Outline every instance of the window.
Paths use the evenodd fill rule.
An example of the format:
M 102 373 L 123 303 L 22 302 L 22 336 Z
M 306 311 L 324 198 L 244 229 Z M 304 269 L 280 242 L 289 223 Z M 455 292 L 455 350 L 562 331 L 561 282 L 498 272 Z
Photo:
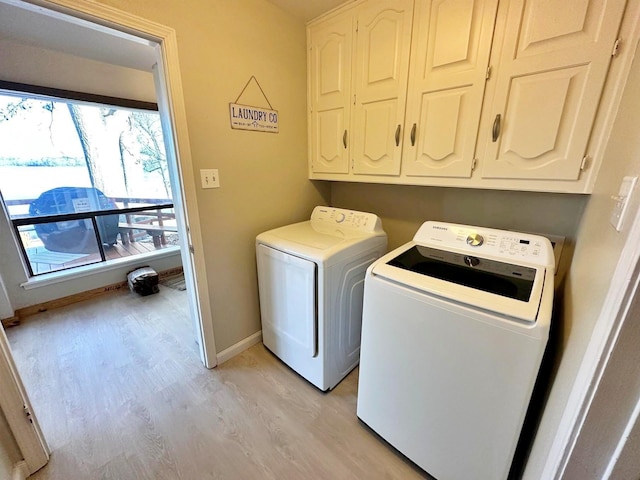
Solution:
M 0 90 L 0 190 L 31 275 L 36 275 L 145 253 L 178 245 L 177 230 L 159 114 L 145 103 L 143 110 L 130 102 L 125 106 L 113 99 L 100 98 L 99 103 L 48 95 Z

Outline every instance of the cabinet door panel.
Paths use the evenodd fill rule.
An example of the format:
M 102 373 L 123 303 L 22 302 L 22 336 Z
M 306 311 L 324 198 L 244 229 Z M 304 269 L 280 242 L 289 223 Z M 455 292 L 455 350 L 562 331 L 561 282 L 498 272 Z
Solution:
M 354 141 L 352 153 L 354 160 L 353 173 L 361 174 L 399 175 L 402 143 L 396 144 L 395 137 L 397 125 L 403 125 L 407 82 L 413 8 L 413 0 L 373 0 L 362 5 L 358 12 L 358 32 L 356 52 L 357 63 L 355 68 L 356 98 L 354 113 Z
M 363 140 L 362 145 L 362 155 L 356 171 L 362 173 L 365 164 L 367 173 L 382 174 L 395 173 L 389 170 L 389 166 L 394 164 L 392 156 L 395 149 L 395 132 L 399 125 L 393 123 L 398 106 L 395 100 L 388 101 L 379 101 L 361 105 L 362 130 L 360 134 Z
M 474 146 L 473 142 L 466 141 L 469 137 L 469 132 L 477 130 L 477 119 L 468 114 L 468 106 L 469 88 L 448 89 L 442 92 L 426 93 L 421 99 L 421 109 L 419 122 L 421 126 L 420 131 L 416 129 L 413 165 L 408 166 L 407 170 L 415 175 L 423 173 L 427 169 L 430 176 L 449 176 L 468 177 L 472 169 L 468 159 L 473 157 Z M 450 128 L 453 124 L 457 128 Z
M 476 142 L 497 7 L 497 0 L 419 0 L 416 11 L 407 110 L 407 130 L 405 137 L 403 173 L 410 176 L 433 176 L 470 177 Z M 415 123 L 415 142 L 410 138 Z
M 504 32 L 504 42 L 495 62 L 499 62 L 492 109 L 486 112 L 481 129 L 481 143 L 484 147 L 482 177 L 489 178 L 575 180 L 579 178 L 582 159 L 585 154 L 611 57 L 611 52 L 618 30 L 624 7 L 624 0 L 567 0 L 562 2 L 534 1 L 526 2 L 522 0 L 510 3 L 502 24 L 496 28 Z M 495 142 L 492 138 L 493 120 L 498 113 L 504 118 L 500 136 Z
M 528 1 L 524 7 L 524 12 L 520 35 L 517 45 L 516 58 L 528 57 L 538 55 L 546 55 L 554 51 L 578 47 L 579 50 L 586 43 L 597 43 L 600 36 L 607 30 L 601 26 L 606 14 L 605 3 L 612 3 L 608 2 L 589 0 L 566 0 L 561 2 L 551 1 Z
M 345 128 L 344 115 L 344 108 L 317 112 L 316 120 L 317 124 L 317 131 L 314 139 L 316 143 L 312 146 L 316 153 L 314 167 L 314 172 L 329 173 L 348 173 L 348 157 L 345 152 L 343 137 Z
M 581 95 L 584 88 L 588 69 L 584 66 L 519 77 L 513 79 L 506 105 L 506 112 L 502 134 L 497 143 L 501 163 L 517 171 L 526 172 L 530 178 L 567 178 L 568 172 L 564 172 L 563 160 L 571 155 L 572 139 L 579 135 L 578 129 L 580 123 L 577 114 L 584 100 Z M 577 169 L 570 178 L 577 179 Z
M 352 35 L 353 24 L 351 15 L 314 28 L 310 30 L 310 134 L 312 168 L 314 173 L 348 173 L 349 169 L 348 143 L 345 148 L 343 139 L 350 123 L 350 107 Z

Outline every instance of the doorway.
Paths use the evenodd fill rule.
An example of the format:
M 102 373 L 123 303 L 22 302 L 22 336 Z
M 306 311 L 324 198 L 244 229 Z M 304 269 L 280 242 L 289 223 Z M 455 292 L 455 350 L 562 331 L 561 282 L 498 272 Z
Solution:
M 180 73 L 176 55 L 175 32 L 170 29 L 101 5 L 78 4 L 74 11 L 52 3 L 46 3 L 47 8 L 16 0 L 0 0 L 0 5 L 3 39 L 10 39 L 55 52 L 59 52 L 131 70 L 146 71 L 153 84 L 164 137 L 176 216 L 176 227 L 179 233 L 181 256 L 188 289 L 192 317 L 197 320 L 194 325 L 195 335 L 200 347 L 201 360 L 209 369 L 216 365 L 205 269 L 199 228 L 197 207 L 180 80 Z M 135 29 L 136 35 L 129 33 Z
M 66 2 L 66 7 L 50 2 L 26 2 L 15 0 L 0 0 L 2 23 L 3 39 L 16 31 L 32 45 L 43 45 L 52 50 L 55 44 L 59 50 L 71 54 L 102 57 L 101 61 L 114 64 L 145 59 L 145 68 L 152 72 L 167 152 L 169 171 L 172 183 L 177 228 L 180 239 L 180 248 L 188 295 L 190 315 L 194 322 L 194 330 L 201 362 L 208 368 L 214 367 L 217 363 L 205 265 L 188 136 L 178 61 L 175 32 L 171 29 L 99 4 Z M 13 379 L 1 377 L 0 387 L 12 383 Z M 10 8 L 17 16 L 5 14 Z

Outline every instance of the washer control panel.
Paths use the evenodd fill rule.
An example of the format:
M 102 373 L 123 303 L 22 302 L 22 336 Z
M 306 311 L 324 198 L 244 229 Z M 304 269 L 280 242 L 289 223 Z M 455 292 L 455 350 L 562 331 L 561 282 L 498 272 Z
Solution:
M 423 224 L 413 238 L 416 243 L 441 249 L 455 249 L 470 255 L 482 255 L 514 261 L 523 261 L 546 266 L 555 266 L 553 247 L 548 239 L 543 236 L 479 227 L 428 221 Z
M 311 216 L 311 222 L 319 226 L 335 226 L 347 228 L 364 232 L 382 232 L 381 220 L 375 214 L 331 207 L 316 206 Z

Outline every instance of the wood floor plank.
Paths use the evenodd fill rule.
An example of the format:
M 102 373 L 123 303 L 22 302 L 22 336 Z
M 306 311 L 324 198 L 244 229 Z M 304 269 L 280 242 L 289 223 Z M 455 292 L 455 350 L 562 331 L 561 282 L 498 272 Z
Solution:
M 50 463 L 31 478 L 36 480 L 141 479 L 193 480 L 210 479 L 403 479 L 430 478 L 368 429 L 356 418 L 357 368 L 330 393 L 320 392 L 259 344 L 210 371 L 201 365 L 186 301 L 186 292 L 161 287 L 161 293 L 143 298 L 125 290 L 30 317 L 7 332 L 17 363 L 46 437 L 53 451 Z

